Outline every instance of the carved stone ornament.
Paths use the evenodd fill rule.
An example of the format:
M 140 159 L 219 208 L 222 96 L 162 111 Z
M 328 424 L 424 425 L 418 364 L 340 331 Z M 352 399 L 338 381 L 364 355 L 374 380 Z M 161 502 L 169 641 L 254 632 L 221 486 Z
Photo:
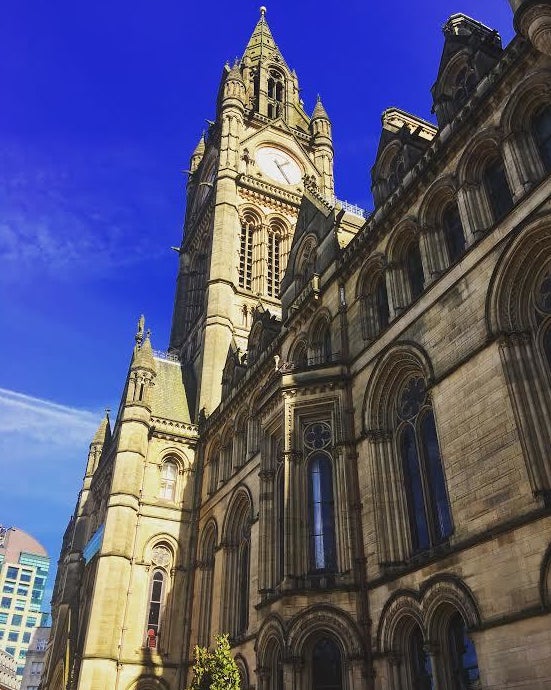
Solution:
M 332 438 L 331 428 L 329 424 L 325 422 L 315 422 L 317 423 L 309 424 L 304 430 L 304 446 L 311 450 L 320 450 L 330 445 Z
M 168 567 L 171 562 L 171 555 L 169 551 L 166 547 L 162 546 L 156 546 L 152 552 L 152 563 L 159 566 L 164 567 Z

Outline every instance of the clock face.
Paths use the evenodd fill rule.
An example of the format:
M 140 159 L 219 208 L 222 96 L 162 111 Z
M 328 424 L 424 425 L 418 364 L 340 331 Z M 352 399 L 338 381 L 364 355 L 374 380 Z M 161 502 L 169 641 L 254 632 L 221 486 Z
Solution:
M 256 150 L 256 162 L 260 170 L 267 176 L 280 183 L 294 185 L 299 183 L 302 178 L 302 174 L 301 169 L 295 159 L 285 152 L 278 148 L 270 146 L 264 146 Z

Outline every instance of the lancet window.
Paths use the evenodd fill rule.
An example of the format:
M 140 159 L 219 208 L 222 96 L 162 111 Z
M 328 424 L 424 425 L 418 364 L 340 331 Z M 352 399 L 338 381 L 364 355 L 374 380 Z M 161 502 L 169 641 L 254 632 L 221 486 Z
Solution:
M 160 498 L 171 501 L 175 500 L 177 480 L 178 476 L 178 465 L 173 459 L 168 459 L 163 462 L 161 469 L 161 475 Z
M 396 437 L 401 459 L 409 521 L 411 543 L 414 552 L 424 551 L 446 540 L 452 532 L 452 523 L 433 412 L 423 378 L 410 378 L 404 387 L 398 400 Z
M 404 254 L 404 266 L 408 281 L 411 301 L 415 300 L 423 294 L 424 284 L 424 275 L 421 254 L 418 240 L 414 239 L 407 247 Z
M 254 224 L 249 220 L 244 220 L 241 227 L 240 246 L 239 277 L 239 286 L 251 291 L 252 283 L 253 251 L 253 244 Z
M 208 646 L 210 642 L 213 590 L 213 578 L 215 562 L 216 536 L 216 526 L 211 521 L 204 531 L 201 545 L 200 556 L 200 606 L 199 617 L 198 640 L 199 644 L 203 646 Z
M 492 212 L 494 222 L 498 221 L 506 215 L 510 211 L 514 204 L 510 188 L 507 179 L 503 159 L 499 156 L 487 162 L 483 172 L 483 182 Z
M 547 104 L 544 108 L 538 111 L 533 119 L 533 132 L 544 166 L 546 172 L 551 172 L 551 106 Z
M 449 263 L 454 263 L 462 256 L 465 251 L 466 242 L 458 207 L 456 202 L 452 201 L 446 207 L 442 215 L 442 223 L 445 241 L 448 253 Z
M 267 85 L 267 114 L 269 118 L 274 119 L 283 116 L 283 109 L 285 89 L 285 83 L 283 74 L 279 70 L 273 69 L 269 70 Z
M 329 571 L 334 571 L 337 565 L 336 554 L 335 513 L 333 479 L 333 465 L 329 450 L 332 436 L 329 424 L 321 422 L 308 425 L 304 432 L 304 446 L 308 453 L 307 463 L 308 481 L 308 503 L 310 562 L 310 568 L 312 572 Z
M 341 651 L 335 642 L 330 638 L 326 637 L 321 637 L 314 645 L 312 651 L 312 684 L 313 690 L 343 690 L 343 667 Z
M 280 234 L 271 227 L 268 232 L 267 243 L 267 272 L 266 281 L 267 295 L 273 297 L 277 297 L 279 293 L 280 277 Z
M 164 622 L 167 592 L 167 585 L 169 577 L 168 572 L 172 562 L 172 556 L 168 548 L 162 544 L 154 547 L 152 551 L 152 562 L 153 568 L 151 573 L 148 600 L 145 639 L 146 646 L 151 649 L 159 648 L 161 636 L 161 632 Z

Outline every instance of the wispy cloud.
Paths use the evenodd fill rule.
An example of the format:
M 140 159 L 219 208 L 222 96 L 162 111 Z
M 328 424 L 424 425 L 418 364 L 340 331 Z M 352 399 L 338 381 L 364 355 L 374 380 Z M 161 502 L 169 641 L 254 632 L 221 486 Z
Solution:
M 101 414 L 60 404 L 4 388 L 0 388 L 0 511 L 0 524 L 8 524 L 32 534 L 46 549 L 52 558 L 52 570 L 55 571 L 55 559 L 59 551 L 64 530 L 73 511 L 84 472 L 88 445 L 100 420 Z
M 144 262 L 166 254 L 165 243 L 158 243 L 158 226 L 167 202 L 162 190 L 154 189 L 139 164 L 138 153 L 132 150 L 91 150 L 86 161 L 75 160 L 73 152 L 65 150 L 60 160 L 52 160 L 51 154 L 42 156 L 37 152 L 32 156 L 23 144 L 2 141 L 0 148 L 0 204 L 2 211 L 0 222 L 0 261 L 3 267 L 0 278 L 4 283 L 24 280 L 30 270 L 63 279 L 87 278 L 105 275 L 119 268 Z
M 3 442 L 1 438 L 7 434 L 19 436 L 19 443 L 45 442 L 56 447 L 71 447 L 75 444 L 80 445 L 89 441 L 97 426 L 99 419 L 96 413 L 66 406 L 6 389 L 0 387 L 0 448 Z M 13 437 L 9 445 L 13 445 Z

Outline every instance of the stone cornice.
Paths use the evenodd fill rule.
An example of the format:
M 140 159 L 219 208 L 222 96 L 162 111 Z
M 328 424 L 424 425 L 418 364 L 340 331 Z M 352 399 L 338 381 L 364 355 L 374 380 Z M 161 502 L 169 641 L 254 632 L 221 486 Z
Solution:
M 288 208 L 289 211 L 295 213 L 301 203 L 302 197 L 302 190 L 295 192 L 272 184 L 268 182 L 246 174 L 240 174 L 237 179 L 239 192 L 248 192 L 247 196 L 259 201 L 268 197 L 280 207 Z
M 173 438 L 177 440 L 187 439 L 193 441 L 198 440 L 198 427 L 195 425 L 152 416 L 151 419 L 152 426 L 151 431 L 151 436 L 159 438 Z

